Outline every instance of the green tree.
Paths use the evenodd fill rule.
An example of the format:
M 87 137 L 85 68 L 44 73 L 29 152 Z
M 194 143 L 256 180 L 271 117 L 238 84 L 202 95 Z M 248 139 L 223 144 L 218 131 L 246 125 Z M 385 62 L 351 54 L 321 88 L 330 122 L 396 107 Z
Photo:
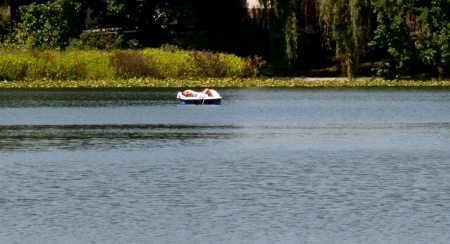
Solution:
M 359 67 L 361 59 L 365 52 L 371 35 L 371 27 L 370 23 L 371 17 L 371 2 L 368 0 L 318 0 L 320 16 L 320 24 L 323 30 L 323 34 L 328 45 L 332 48 L 335 44 L 336 56 L 340 61 L 343 71 L 347 77 L 352 78 L 355 72 Z
M 17 37 L 18 42 L 28 48 L 56 48 L 58 49 L 63 48 L 69 44 L 69 38 L 76 37 L 79 32 L 79 16 L 78 14 L 81 10 L 81 4 L 68 0 L 57 0 L 46 4 L 36 4 L 22 5 L 19 9 L 21 20 L 18 24 Z
M 401 74 L 403 70 L 420 66 L 428 67 L 432 73 L 441 78 L 450 71 L 450 48 L 449 44 L 450 36 L 450 1 L 446 0 L 410 0 L 396 1 L 374 0 L 374 11 L 377 16 L 377 28 L 375 31 L 375 38 L 371 45 L 386 48 L 392 59 L 379 69 L 379 74 L 386 75 L 397 76 Z
M 48 1 L 44 0 L 33 1 L 29 0 L 0 0 L 0 5 L 8 5 L 10 8 L 11 24 L 19 22 L 19 17 L 18 8 L 21 6 L 30 4 L 34 3 L 38 4 L 39 3 L 44 3 Z
M 298 21 L 297 17 L 299 4 L 299 0 L 260 0 L 260 2 L 267 12 L 266 14 L 269 18 L 269 27 L 271 47 L 271 59 L 277 59 L 278 53 L 282 50 L 284 58 L 287 62 L 290 68 L 297 60 L 298 31 Z M 282 47 L 280 51 L 280 47 Z

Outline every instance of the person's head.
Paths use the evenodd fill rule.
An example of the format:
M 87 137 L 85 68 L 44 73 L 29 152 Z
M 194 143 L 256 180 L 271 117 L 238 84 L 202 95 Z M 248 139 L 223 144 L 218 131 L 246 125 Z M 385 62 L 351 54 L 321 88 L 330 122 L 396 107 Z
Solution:
M 189 90 L 185 90 L 182 94 L 187 97 L 188 97 L 192 96 L 192 92 Z

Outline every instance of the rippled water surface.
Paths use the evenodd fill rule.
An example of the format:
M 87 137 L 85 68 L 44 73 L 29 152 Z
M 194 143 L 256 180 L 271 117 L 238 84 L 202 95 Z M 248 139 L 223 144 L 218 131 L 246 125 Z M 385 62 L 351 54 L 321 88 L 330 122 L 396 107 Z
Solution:
M 0 243 L 447 243 L 450 235 L 450 89 L 374 88 L 352 89 L 217 89 L 224 98 L 221 106 L 178 106 L 175 98 L 177 90 L 170 89 L 28 90 L 0 90 Z

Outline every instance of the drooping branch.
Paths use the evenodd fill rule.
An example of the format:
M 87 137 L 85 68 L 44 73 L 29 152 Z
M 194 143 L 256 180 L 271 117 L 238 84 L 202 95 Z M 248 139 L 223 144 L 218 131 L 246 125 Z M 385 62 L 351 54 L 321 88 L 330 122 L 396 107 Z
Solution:
M 297 61 L 297 46 L 298 27 L 297 12 L 298 0 L 260 0 L 260 4 L 263 6 L 269 17 L 269 31 L 271 32 L 272 42 L 272 47 L 275 48 L 278 44 L 282 44 L 284 49 L 284 56 L 289 65 L 290 66 Z
M 322 27 L 324 36 L 329 47 L 333 48 L 333 43 L 335 43 L 336 56 L 340 59 L 343 72 L 350 78 L 354 77 L 354 72 L 359 68 L 360 60 L 366 49 L 370 35 L 370 14 L 371 4 L 369 0 L 318 0 L 320 15 L 320 24 Z

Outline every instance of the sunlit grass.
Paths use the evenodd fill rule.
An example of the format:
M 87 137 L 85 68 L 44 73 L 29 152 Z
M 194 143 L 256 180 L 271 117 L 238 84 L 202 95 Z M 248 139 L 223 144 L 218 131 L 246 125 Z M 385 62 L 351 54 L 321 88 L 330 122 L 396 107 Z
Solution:
M 148 48 L 141 50 L 119 50 L 111 51 L 89 50 L 66 51 L 46 50 L 42 51 L 32 50 L 28 51 L 0 49 L 0 88 L 98 88 L 149 87 L 172 88 L 183 87 L 279 87 L 406 87 L 431 86 L 450 86 L 450 81 L 385 80 L 378 78 L 362 78 L 350 80 L 345 78 L 263 78 L 257 75 L 266 62 L 258 57 L 244 59 L 231 54 L 218 53 L 207 51 L 184 50 L 171 46 L 164 46 L 156 49 Z
M 427 81 L 401 80 L 365 79 L 355 79 L 351 80 L 347 79 L 329 78 L 312 78 L 304 79 L 298 78 L 294 79 L 284 78 L 210 78 L 198 79 L 194 78 L 174 79 L 136 78 L 131 79 L 77 80 L 44 80 L 10 81 L 0 81 L 0 88 L 157 88 L 208 87 L 220 88 L 259 87 L 440 87 L 438 86 L 446 87 L 450 86 L 450 80 L 440 81 L 431 80 Z
M 111 51 L 91 50 L 62 51 L 52 50 L 28 50 L 0 49 L 0 80 L 13 81 L 30 80 L 39 80 L 48 86 L 46 80 L 60 84 L 59 80 L 97 80 L 97 83 L 104 84 L 103 80 L 114 81 L 119 80 L 131 80 L 134 85 L 133 77 L 141 77 L 145 80 L 150 80 L 152 84 L 155 79 L 182 79 L 188 77 L 221 77 L 255 77 L 266 62 L 259 57 L 244 58 L 231 54 L 218 53 L 209 51 L 181 50 L 176 47 L 164 46 L 160 48 L 146 48 L 142 50 L 115 50 Z M 124 84 L 131 83 L 128 81 Z

